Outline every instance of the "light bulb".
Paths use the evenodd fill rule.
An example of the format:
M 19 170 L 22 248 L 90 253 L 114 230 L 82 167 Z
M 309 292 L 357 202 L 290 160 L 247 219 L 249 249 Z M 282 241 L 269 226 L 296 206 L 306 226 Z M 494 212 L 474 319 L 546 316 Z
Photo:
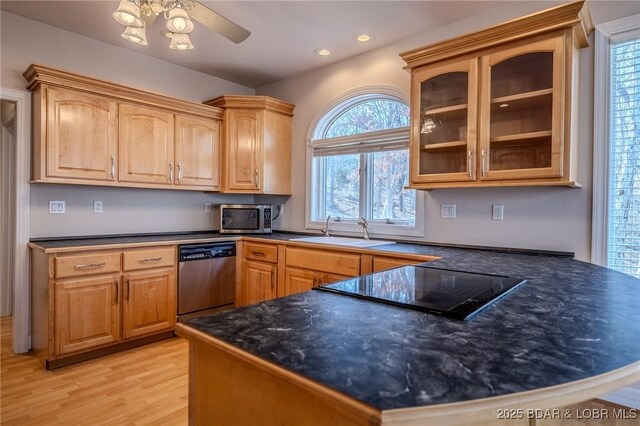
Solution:
M 171 39 L 170 48 L 174 50 L 186 50 L 193 49 L 193 45 L 190 40 L 188 34 L 174 33 L 176 34 L 172 34 Z
M 193 30 L 194 26 L 187 13 L 184 9 L 176 7 L 170 10 L 167 15 L 167 22 L 166 26 L 169 31 L 175 34 L 188 34 Z

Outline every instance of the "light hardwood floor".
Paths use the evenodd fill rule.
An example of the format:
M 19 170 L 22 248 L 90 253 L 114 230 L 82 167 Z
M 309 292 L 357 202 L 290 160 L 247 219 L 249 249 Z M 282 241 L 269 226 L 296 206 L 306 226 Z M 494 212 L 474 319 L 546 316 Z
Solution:
M 188 342 L 178 337 L 46 372 L 33 355 L 14 355 L 11 349 L 11 317 L 1 318 L 0 425 L 95 425 L 99 424 L 118 425 L 186 425 L 188 416 Z

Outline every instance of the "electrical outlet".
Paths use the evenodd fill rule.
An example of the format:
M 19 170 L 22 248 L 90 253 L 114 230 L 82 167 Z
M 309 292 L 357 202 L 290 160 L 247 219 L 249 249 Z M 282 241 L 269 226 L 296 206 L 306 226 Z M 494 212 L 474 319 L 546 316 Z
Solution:
M 49 201 L 49 213 L 52 214 L 64 214 L 65 212 L 65 201 Z
M 206 204 L 205 202 L 204 210 L 206 213 L 210 213 L 211 211 L 212 203 L 207 202 Z
M 284 211 L 284 205 L 282 204 L 278 204 L 277 207 L 278 211 L 278 215 L 282 215 Z
M 504 205 L 493 205 L 492 208 L 492 220 L 497 220 L 502 221 L 504 217 Z
M 103 213 L 103 202 L 101 201 L 93 201 L 93 212 L 96 213 Z
M 441 205 L 441 218 L 451 219 L 456 218 L 456 205 L 443 205 L 445 204 Z

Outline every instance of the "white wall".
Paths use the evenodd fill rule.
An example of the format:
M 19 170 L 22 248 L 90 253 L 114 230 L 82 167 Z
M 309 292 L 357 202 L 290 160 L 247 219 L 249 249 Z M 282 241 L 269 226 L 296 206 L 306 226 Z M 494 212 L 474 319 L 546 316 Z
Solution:
M 11 89 L 25 90 L 26 82 L 22 75 L 31 63 L 37 63 L 138 88 L 198 102 L 224 94 L 254 94 L 253 89 L 66 31 L 2 11 L 0 20 L 0 86 Z M 252 202 L 251 196 L 224 197 L 198 192 L 90 187 L 70 185 L 33 184 L 31 190 L 31 237 L 49 237 L 122 233 L 184 231 L 214 229 L 210 216 L 204 213 L 204 202 L 220 203 L 225 201 Z M 49 215 L 48 200 L 65 200 L 68 213 L 62 215 Z M 92 213 L 92 200 L 103 200 L 105 212 L 99 216 Z
M 583 189 L 555 188 L 490 188 L 435 190 L 427 193 L 425 241 L 567 251 L 576 253 L 578 259 L 586 260 L 590 259 L 591 217 L 593 98 L 593 47 L 582 50 L 580 67 L 581 83 L 578 90 L 580 94 L 579 153 L 579 182 L 583 184 Z M 405 64 L 397 54 L 401 52 L 477 30 L 551 6 L 549 2 L 532 2 L 522 1 L 472 18 L 430 30 L 404 40 L 314 71 L 258 89 L 256 94 L 273 96 L 296 104 L 293 126 L 293 163 L 292 176 L 293 196 L 287 201 L 279 229 L 304 230 L 305 198 L 305 148 L 307 133 L 315 115 L 333 99 L 344 93 L 357 87 L 376 85 L 392 86 L 408 92 L 410 88 L 410 74 L 402 69 Z M 597 2 L 589 5 L 594 21 L 599 23 L 640 12 L 640 2 Z M 440 218 L 440 204 L 457 204 L 457 217 L 453 220 Z M 491 204 L 505 204 L 505 219 L 501 222 L 491 220 Z

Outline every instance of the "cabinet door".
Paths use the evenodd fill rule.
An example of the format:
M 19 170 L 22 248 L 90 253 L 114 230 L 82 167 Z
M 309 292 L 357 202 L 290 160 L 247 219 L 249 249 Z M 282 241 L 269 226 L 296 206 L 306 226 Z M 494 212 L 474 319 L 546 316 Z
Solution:
M 168 184 L 172 184 L 174 177 L 173 150 L 174 142 L 174 120 L 173 115 L 161 111 L 129 105 L 121 104 L 119 112 L 119 161 L 120 167 L 119 180 L 126 182 Z
M 285 272 L 285 281 L 284 296 L 288 295 L 308 291 L 317 286 L 317 277 L 315 271 L 286 267 Z
M 247 260 L 245 260 L 243 268 L 242 290 L 237 302 L 238 306 L 253 304 L 272 299 L 276 297 L 277 269 L 275 265 Z
M 261 187 L 262 177 L 262 115 L 259 111 L 249 110 L 228 110 L 226 115 L 227 121 L 227 162 L 226 166 L 227 176 L 227 189 L 234 190 L 259 191 Z
M 56 282 L 54 287 L 55 313 L 54 325 L 55 353 L 59 355 L 77 352 L 120 341 L 120 289 L 119 276 L 103 276 L 97 277 Z
M 176 319 L 175 290 L 175 275 L 174 268 L 128 274 L 124 276 L 123 328 L 125 339 L 131 338 L 166 330 L 170 330 L 174 327 Z
M 345 279 L 350 278 L 352 278 L 346 276 L 334 274 L 322 273 L 318 273 L 317 272 L 316 277 L 317 275 L 316 286 L 322 286 L 328 284 Z
M 215 190 L 219 189 L 220 181 L 220 122 L 213 120 L 207 120 L 198 118 L 176 115 L 175 120 L 176 133 L 175 143 L 176 185 L 207 187 L 206 189 Z
M 551 177 L 561 177 L 563 170 L 563 155 L 565 94 L 564 79 L 565 73 L 564 60 L 564 35 L 501 50 L 481 58 L 482 75 L 481 114 L 480 118 L 481 174 L 480 178 L 485 180 Z
M 435 182 L 475 181 L 475 153 L 477 142 L 476 118 L 477 114 L 477 58 L 435 67 L 426 67 L 412 74 L 411 112 L 412 116 L 410 154 L 410 177 L 412 184 Z
M 54 177 L 108 181 L 114 181 L 116 176 L 116 165 L 118 129 L 117 102 L 102 98 L 61 89 L 47 89 L 47 176 Z

